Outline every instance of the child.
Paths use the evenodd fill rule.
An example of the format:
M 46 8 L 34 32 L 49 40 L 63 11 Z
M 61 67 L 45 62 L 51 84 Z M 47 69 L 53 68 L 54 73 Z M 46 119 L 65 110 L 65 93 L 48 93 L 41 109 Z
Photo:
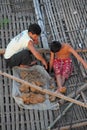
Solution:
M 78 54 L 69 44 L 64 43 L 62 44 L 58 41 L 54 41 L 51 43 L 51 47 L 50 50 L 51 48 L 50 59 L 49 68 L 51 72 L 52 68 L 53 67 L 55 74 L 56 79 L 58 88 L 56 92 L 65 93 L 66 91 L 66 87 L 64 87 L 65 80 L 68 79 L 68 78 L 70 75 L 72 71 L 72 58 L 71 60 L 70 55 L 73 54 L 77 59 L 77 60 L 81 62 L 86 69 L 87 69 L 87 64 Z
M 27 67 L 35 63 L 33 62 L 32 61 L 32 54 L 34 55 L 36 59 L 40 60 L 47 70 L 47 64 L 45 60 L 41 55 L 35 48 L 34 45 L 37 44 L 38 44 L 38 37 L 39 37 L 41 33 L 41 29 L 39 25 L 35 23 L 30 25 L 28 30 L 25 30 L 13 38 L 8 45 L 5 52 L 4 57 L 8 66 L 12 68 L 12 67 L 17 66 L 23 67 Z

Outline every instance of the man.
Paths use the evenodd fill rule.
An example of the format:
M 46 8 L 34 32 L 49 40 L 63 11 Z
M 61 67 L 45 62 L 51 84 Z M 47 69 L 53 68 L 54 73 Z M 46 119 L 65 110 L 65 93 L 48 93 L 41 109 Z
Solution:
M 32 55 L 35 56 L 36 59 L 42 62 L 42 63 L 45 67 L 47 70 L 47 64 L 45 60 L 39 52 L 35 49 L 34 45 L 37 44 L 38 44 L 38 39 L 41 33 L 41 29 L 39 25 L 35 23 L 33 24 L 31 24 L 28 29 L 29 30 L 25 30 L 23 31 L 12 39 L 8 45 L 5 52 L 4 57 L 8 66 L 12 68 L 12 67 L 17 66 L 23 67 L 27 67 L 35 63 L 33 62 L 32 61 Z

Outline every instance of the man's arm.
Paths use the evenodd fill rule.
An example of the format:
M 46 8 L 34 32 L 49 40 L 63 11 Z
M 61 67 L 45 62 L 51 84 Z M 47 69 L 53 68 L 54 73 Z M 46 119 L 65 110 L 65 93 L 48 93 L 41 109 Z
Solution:
M 49 67 L 49 71 L 50 73 L 53 67 L 54 54 L 53 52 L 50 52 L 50 58 Z
M 36 59 L 40 60 L 47 70 L 47 65 L 46 61 L 42 56 L 35 48 L 32 41 L 29 41 L 28 46 L 28 48 L 32 53 L 35 57 Z

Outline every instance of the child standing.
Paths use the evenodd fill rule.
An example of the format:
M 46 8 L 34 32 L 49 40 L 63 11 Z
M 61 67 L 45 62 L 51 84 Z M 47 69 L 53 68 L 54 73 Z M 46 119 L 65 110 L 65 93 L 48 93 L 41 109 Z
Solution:
M 49 67 L 51 72 L 52 68 L 53 67 L 55 74 L 56 79 L 58 88 L 56 92 L 65 93 L 66 91 L 66 87 L 64 85 L 66 79 L 68 79 L 72 71 L 72 58 L 71 60 L 70 55 L 73 54 L 77 59 L 77 60 L 81 62 L 86 69 L 87 69 L 87 64 L 80 56 L 70 45 L 66 43 L 62 43 L 62 44 L 58 41 L 53 41 L 51 44 L 50 60 L 50 62 Z
M 32 55 L 34 55 L 36 59 L 40 60 L 47 70 L 47 64 L 45 60 L 39 52 L 35 49 L 34 45 L 37 44 L 38 44 L 38 39 L 41 33 L 41 29 L 39 25 L 35 23 L 33 24 L 31 24 L 28 29 L 29 30 L 25 30 L 13 38 L 8 45 L 5 52 L 4 57 L 8 66 L 12 68 L 12 67 L 17 66 L 23 67 L 27 67 L 35 63 L 31 61 L 33 61 L 32 59 Z

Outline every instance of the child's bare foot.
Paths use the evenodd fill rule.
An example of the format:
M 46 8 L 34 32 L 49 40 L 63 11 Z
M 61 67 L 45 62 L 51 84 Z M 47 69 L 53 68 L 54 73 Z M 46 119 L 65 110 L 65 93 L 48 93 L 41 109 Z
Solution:
M 57 92 L 59 92 L 65 94 L 66 92 L 66 87 L 62 87 L 58 89 Z

